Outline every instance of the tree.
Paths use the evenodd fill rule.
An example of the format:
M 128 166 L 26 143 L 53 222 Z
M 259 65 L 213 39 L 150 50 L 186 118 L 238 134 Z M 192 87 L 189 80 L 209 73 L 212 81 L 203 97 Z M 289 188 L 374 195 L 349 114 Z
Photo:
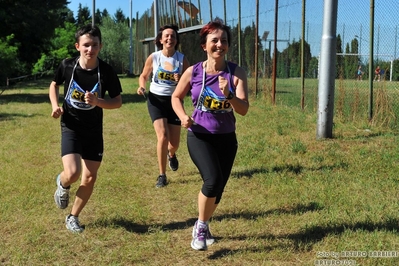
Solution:
M 115 20 L 115 22 L 118 23 L 122 23 L 124 24 L 129 23 L 129 19 L 127 18 L 126 17 L 123 13 L 122 9 L 120 7 L 118 10 L 117 8 L 115 15 L 114 14 Z
M 91 23 L 92 19 L 89 8 L 87 6 L 82 8 L 82 6 L 83 5 L 79 4 L 78 9 L 78 13 L 76 19 L 77 26 L 80 27 L 85 25 Z
M 255 75 L 256 74 L 256 70 L 254 65 L 255 45 L 255 38 L 254 34 L 255 30 L 255 26 L 253 22 L 252 25 L 253 26 L 249 26 L 245 27 L 244 32 L 244 42 L 243 59 L 244 59 L 243 64 L 244 68 L 246 68 L 248 72 L 251 76 Z M 253 75 L 252 75 L 249 73 L 253 73 Z
M 75 39 L 76 26 L 72 23 L 66 22 L 63 27 L 55 28 L 55 35 L 51 41 L 51 45 L 52 49 L 47 53 L 42 53 L 41 57 L 36 63 L 33 68 L 32 74 L 43 72 L 48 72 L 52 73 L 63 59 L 73 57 L 79 55 L 74 45 Z
M 336 58 L 336 76 L 337 74 L 336 78 L 338 78 L 344 74 L 343 72 L 344 66 L 344 59 L 342 53 L 342 42 L 340 34 L 339 33 L 337 37 L 336 48 L 336 53 L 340 55 L 337 55 Z
M 285 78 L 300 77 L 301 75 L 301 41 L 296 42 L 295 39 L 292 44 L 291 44 L 284 50 L 280 53 L 278 55 L 277 76 L 281 78 Z M 305 72 L 309 67 L 311 56 L 310 50 L 310 46 L 305 40 L 304 47 L 304 64 Z
M 60 26 L 60 10 L 64 10 L 67 6 L 67 0 L 54 0 L 50 1 L 32 0 L 2 0 L 0 3 L 1 16 L 0 17 L 0 38 L 4 38 L 13 34 L 13 38 L 9 40 L 8 45 L 18 47 L 17 54 L 19 64 L 18 68 L 13 68 L 15 71 L 14 75 L 29 73 L 32 66 L 41 55 L 42 52 L 48 50 L 48 44 L 54 33 L 54 29 Z
M 117 72 L 118 73 L 125 73 L 128 69 L 129 64 L 130 46 L 129 39 L 130 41 L 130 30 L 128 26 L 124 23 L 117 23 L 109 17 L 104 17 L 102 27 L 101 27 L 103 47 L 99 55 L 101 59 L 112 65 Z
M 18 50 L 18 46 L 20 45 L 11 45 L 9 44 L 13 42 L 14 35 L 10 35 L 4 38 L 0 38 L 0 70 L 1 68 L 0 75 L 0 86 L 3 86 L 7 84 L 5 84 L 6 78 L 10 76 L 11 74 L 17 70 L 18 64 L 19 60 L 17 58 Z

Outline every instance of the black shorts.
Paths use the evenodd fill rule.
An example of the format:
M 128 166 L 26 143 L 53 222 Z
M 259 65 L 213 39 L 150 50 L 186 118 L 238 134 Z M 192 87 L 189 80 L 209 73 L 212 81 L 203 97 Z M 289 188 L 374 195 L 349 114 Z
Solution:
M 80 154 L 83 160 L 84 159 L 101 162 L 103 157 L 103 149 L 104 149 L 102 132 L 96 132 L 93 134 L 82 134 L 76 131 L 70 129 L 64 126 L 61 126 L 62 135 L 61 136 L 61 156 L 69 154 Z
M 150 92 L 149 92 L 148 96 L 147 105 L 148 109 L 152 122 L 153 122 L 158 119 L 165 118 L 167 119 L 167 123 L 170 124 L 177 125 L 181 126 L 181 121 L 175 113 L 172 107 L 171 100 L 171 96 L 162 96 L 154 94 Z

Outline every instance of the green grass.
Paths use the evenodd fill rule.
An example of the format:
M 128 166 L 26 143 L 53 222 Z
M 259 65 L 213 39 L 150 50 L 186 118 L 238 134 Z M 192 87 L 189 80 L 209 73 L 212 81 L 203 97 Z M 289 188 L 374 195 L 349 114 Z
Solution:
M 399 251 L 398 225 L 399 195 L 398 188 L 398 134 L 388 128 L 368 124 L 364 128 L 349 119 L 335 119 L 334 139 L 316 140 L 316 113 L 311 107 L 302 112 L 296 99 L 289 99 L 289 95 L 298 95 L 299 79 L 296 87 L 292 80 L 278 84 L 278 90 L 287 92 L 283 96 L 295 106 L 278 105 L 271 106 L 266 96 L 255 99 L 251 89 L 251 107 L 246 117 L 237 116 L 237 130 L 239 149 L 230 180 L 220 205 L 210 225 L 217 242 L 204 252 L 193 251 L 190 246 L 192 226 L 197 215 L 196 198 L 202 183 L 195 167 L 188 156 L 186 144 L 186 131 L 182 129 L 182 139 L 179 151 L 180 168 L 177 172 L 167 171 L 170 185 L 162 189 L 155 189 L 157 170 L 155 146 L 156 139 L 143 97 L 136 95 L 137 79 L 122 78 L 124 105 L 118 110 L 104 110 L 105 153 L 95 190 L 80 218 L 86 229 L 83 234 L 71 234 L 65 228 L 64 219 L 70 209 L 58 210 L 53 200 L 56 174 L 61 170 L 59 121 L 50 117 L 51 110 L 47 94 L 50 80 L 25 83 L 0 94 L 0 136 L 1 140 L 0 159 L 0 208 L 1 218 L 0 265 L 315 265 L 315 261 L 330 252 L 357 251 Z M 351 258 L 358 265 L 398 265 L 399 258 Z M 72 196 L 77 188 L 76 184 L 72 186 Z M 185 105 L 190 108 L 188 98 Z

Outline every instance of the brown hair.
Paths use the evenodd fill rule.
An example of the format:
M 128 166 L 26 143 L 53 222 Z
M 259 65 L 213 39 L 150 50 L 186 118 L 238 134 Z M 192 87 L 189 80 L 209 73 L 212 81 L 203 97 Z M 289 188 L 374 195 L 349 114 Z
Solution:
M 175 46 L 175 50 L 177 50 L 180 43 L 178 31 L 179 30 L 177 25 L 172 24 L 169 24 L 162 26 L 159 30 L 157 35 L 154 41 L 155 45 L 159 48 L 157 49 L 162 49 L 163 47 L 163 46 L 160 41 L 162 37 L 162 34 L 165 29 L 172 29 L 175 31 L 176 35 L 176 41 L 177 41 Z

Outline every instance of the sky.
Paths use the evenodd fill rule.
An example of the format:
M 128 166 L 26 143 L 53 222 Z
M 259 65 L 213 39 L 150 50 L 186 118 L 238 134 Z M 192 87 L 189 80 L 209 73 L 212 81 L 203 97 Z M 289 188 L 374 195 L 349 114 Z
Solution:
M 360 43 L 360 54 L 369 54 L 369 47 L 370 4 L 368 0 L 357 1 L 338 1 L 337 35 L 339 33 L 344 44 L 349 43 L 357 36 Z M 393 55 L 396 59 L 399 49 L 394 44 L 399 43 L 399 30 L 397 24 L 396 15 L 399 10 L 399 0 L 375 0 L 375 41 L 374 48 L 376 54 L 386 54 Z M 301 36 L 301 12 L 302 0 L 279 0 L 279 31 L 278 40 L 300 41 Z M 310 44 L 312 55 L 317 56 L 320 52 L 320 47 L 322 32 L 324 1 L 318 0 L 308 0 L 306 3 L 306 27 L 305 40 Z M 132 4 L 133 19 L 138 11 L 139 17 L 152 6 L 153 0 L 95 0 L 95 9 L 107 9 L 109 14 L 114 15 L 117 9 L 121 8 L 125 16 L 130 16 L 130 4 Z M 260 11 L 259 24 L 259 34 L 261 37 L 264 31 L 270 31 L 268 39 L 273 39 L 274 15 L 274 1 L 266 0 L 260 0 L 259 7 Z M 249 25 L 254 21 L 255 15 L 255 0 L 241 0 L 241 9 L 242 25 Z M 237 25 L 238 10 L 237 6 L 238 0 L 226 0 L 229 7 L 227 13 L 226 21 L 228 25 Z M 93 5 L 93 0 L 70 0 L 69 8 L 73 11 L 76 17 L 79 3 L 84 7 L 88 7 L 91 12 Z M 209 20 L 209 1 L 201 0 L 202 18 L 204 24 Z M 213 16 L 223 14 L 223 0 L 214 0 L 212 3 Z M 287 42 L 282 41 L 278 43 L 278 50 L 281 51 L 287 47 Z
M 95 10 L 99 9 L 101 11 L 107 9 L 108 13 L 113 16 L 116 12 L 116 10 L 120 8 L 123 12 L 126 17 L 130 16 L 130 11 L 131 1 L 132 1 L 132 11 L 133 19 L 136 15 L 136 11 L 140 15 L 144 13 L 147 9 L 151 8 L 152 3 L 153 1 L 148 0 L 111 0 L 113 1 L 107 0 L 95 0 Z M 88 7 L 91 13 L 93 8 L 93 0 L 68 0 L 71 2 L 67 7 L 72 10 L 76 16 L 79 5 L 79 3 L 84 7 Z

